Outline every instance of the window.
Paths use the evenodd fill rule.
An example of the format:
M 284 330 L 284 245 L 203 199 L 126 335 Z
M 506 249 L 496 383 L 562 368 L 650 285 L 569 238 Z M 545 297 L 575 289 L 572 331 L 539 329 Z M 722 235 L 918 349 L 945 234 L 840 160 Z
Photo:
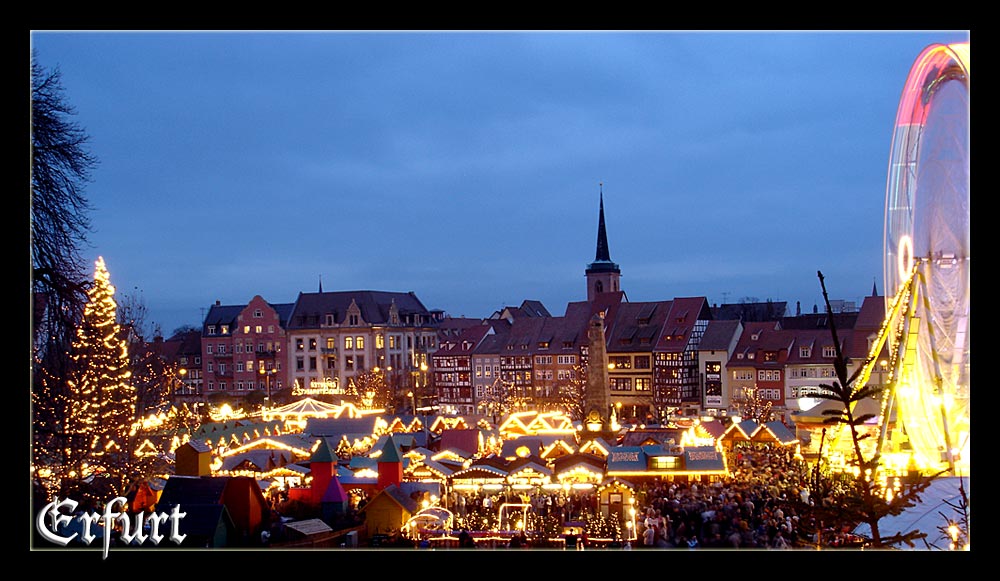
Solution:
M 349 316 L 349 324 L 352 325 L 358 325 L 359 323 L 359 315 L 353 314 Z
M 221 328 L 221 334 L 225 335 L 229 334 L 229 329 L 228 325 L 222 325 Z
M 217 345 L 217 353 L 223 356 L 226 352 L 226 345 L 223 343 L 221 343 Z
M 214 363 L 210 361 L 207 364 L 207 371 L 211 373 L 212 372 L 214 372 Z
M 219 374 L 223 376 L 226 372 L 226 364 L 224 363 L 219 363 Z
M 216 333 L 216 327 L 213 325 L 208 325 L 207 328 L 207 334 L 210 335 L 215 335 Z
M 243 351 L 243 344 L 239 342 L 238 342 L 234 344 L 234 352 L 237 353 L 242 353 Z
M 353 350 L 354 348 L 354 338 L 352 337 L 345 337 L 344 340 L 345 349 L 349 350 Z
M 399 337 L 394 335 L 391 335 L 388 337 L 389 341 L 389 348 L 392 349 L 398 349 L 399 347 Z
M 255 333 L 259 334 L 263 332 L 263 327 L 260 325 L 256 325 L 255 328 Z
M 811 357 L 811 348 L 807 346 L 801 346 L 799 350 L 799 356 L 802 358 L 807 358 Z
M 353 371 L 355 368 L 355 360 L 353 355 L 346 355 L 345 358 L 345 366 L 344 366 L 347 371 Z
M 274 325 L 268 325 L 267 330 L 268 333 L 273 333 L 274 331 Z
M 296 370 L 299 371 L 303 371 L 304 369 L 304 359 L 301 355 L 296 358 Z
M 836 357 L 836 351 L 835 346 L 823 346 L 823 357 Z
M 250 330 L 250 326 L 245 324 L 243 332 L 246 334 L 249 334 Z
M 651 378 L 635 378 L 635 387 L 636 391 L 651 391 Z
M 632 378 L 625 377 L 623 378 L 610 378 L 609 381 L 610 389 L 614 391 L 631 391 L 632 387 Z
M 757 373 L 758 381 L 764 381 L 765 379 L 765 371 L 763 370 L 758 370 Z
M 317 347 L 317 340 L 314 338 L 310 338 L 309 341 L 309 350 L 311 351 L 315 351 Z
M 636 356 L 634 361 L 636 369 L 650 369 L 650 356 Z
M 375 340 L 376 342 L 376 349 L 380 349 L 384 348 L 384 338 L 382 334 L 376 334 Z
M 326 340 L 326 349 L 331 350 L 335 349 L 336 347 L 336 339 L 333 337 L 327 337 Z
M 311 371 L 315 371 L 317 367 L 317 360 L 315 356 L 311 356 L 310 358 L 309 356 L 309 370 Z
M 630 356 L 608 356 L 609 365 L 613 365 L 614 369 L 632 369 L 632 360 Z
M 243 372 L 244 370 L 244 364 L 241 362 L 237 362 L 235 365 L 236 369 L 234 369 L 238 372 Z
M 303 339 L 299 338 L 295 338 L 296 351 L 303 351 L 304 349 L 304 343 Z
M 326 314 L 325 316 L 326 326 L 333 326 L 333 315 L 331 314 Z
M 210 354 L 209 355 L 213 354 L 213 347 L 211 344 L 207 344 L 206 347 L 206 354 Z
M 356 345 L 357 350 L 363 350 L 364 348 L 364 337 L 362 336 L 357 336 L 355 341 Z
M 259 309 L 255 309 L 253 316 L 255 318 L 262 318 L 263 315 L 261 310 Z

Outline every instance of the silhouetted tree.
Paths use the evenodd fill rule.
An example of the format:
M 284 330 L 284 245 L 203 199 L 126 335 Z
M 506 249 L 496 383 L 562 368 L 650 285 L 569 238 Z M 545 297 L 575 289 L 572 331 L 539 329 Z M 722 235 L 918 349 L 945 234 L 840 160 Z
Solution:
M 89 230 L 89 203 L 83 191 L 97 160 L 86 149 L 88 137 L 81 127 L 67 118 L 76 113 L 65 98 L 59 69 L 48 71 L 40 65 L 33 53 L 31 65 L 31 197 L 30 212 L 32 313 L 32 369 L 31 382 L 33 463 L 36 475 L 49 472 L 47 466 L 65 466 L 72 463 L 65 430 L 70 348 L 75 338 L 76 327 L 87 301 L 88 274 L 78 250 L 86 243 Z M 36 492 L 42 496 L 53 491 L 39 488 Z
M 840 402 L 839 409 L 828 410 L 823 413 L 828 416 L 824 423 L 846 425 L 850 432 L 854 455 L 852 462 L 857 471 L 852 477 L 846 474 L 845 487 L 831 487 L 829 497 L 832 502 L 827 506 L 817 505 L 816 512 L 819 519 L 829 524 L 836 523 L 853 527 L 861 523 L 868 525 L 871 535 L 871 545 L 877 548 L 888 547 L 904 543 L 912 546 L 915 540 L 924 538 L 927 534 L 916 530 L 897 534 L 883 538 L 878 525 L 884 517 L 897 515 L 920 501 L 920 496 L 938 474 L 902 481 L 899 490 L 889 491 L 881 478 L 880 451 L 876 449 L 870 457 L 866 457 L 861 442 L 869 436 L 861 428 L 875 416 L 871 414 L 855 415 L 856 404 L 867 398 L 876 397 L 886 388 L 880 384 L 859 384 L 859 377 L 871 360 L 867 361 L 852 374 L 848 375 L 847 360 L 842 351 L 822 273 L 818 272 L 835 349 L 834 366 L 836 381 L 829 385 L 822 383 L 816 397 Z

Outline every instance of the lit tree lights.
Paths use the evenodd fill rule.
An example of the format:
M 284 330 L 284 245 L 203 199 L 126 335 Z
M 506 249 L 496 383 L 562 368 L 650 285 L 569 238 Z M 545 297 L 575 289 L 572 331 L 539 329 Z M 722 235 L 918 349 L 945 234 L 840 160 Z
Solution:
M 136 392 L 129 380 L 131 373 L 127 346 L 116 319 L 115 290 L 102 257 L 96 261 L 93 286 L 88 290 L 88 300 L 71 351 L 71 371 L 68 379 L 66 424 L 70 450 L 76 465 L 71 476 L 86 479 L 100 472 L 113 478 L 108 482 L 116 492 L 122 492 L 121 485 L 127 475 L 122 473 L 121 457 L 127 456 L 127 442 L 133 434 Z

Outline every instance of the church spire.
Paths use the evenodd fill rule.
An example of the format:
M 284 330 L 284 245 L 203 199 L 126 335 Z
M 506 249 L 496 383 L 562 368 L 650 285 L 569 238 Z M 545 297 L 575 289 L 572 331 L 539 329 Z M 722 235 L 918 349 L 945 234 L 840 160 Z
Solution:
M 601 182 L 599 219 L 596 254 L 595 261 L 603 261 L 610 262 L 610 255 L 607 237 L 603 201 L 603 183 Z
M 585 272 L 587 280 L 587 291 L 588 301 L 592 301 L 600 293 L 620 291 L 620 269 L 618 265 L 611 261 L 607 238 L 603 200 L 603 181 L 601 184 L 597 246 L 595 261 L 589 264 Z
M 322 278 L 320 274 L 319 276 L 319 281 L 318 292 L 321 293 L 323 292 L 322 283 Z
M 870 296 L 874 297 L 878 296 L 877 285 L 877 281 L 873 276 L 873 286 L 872 295 Z

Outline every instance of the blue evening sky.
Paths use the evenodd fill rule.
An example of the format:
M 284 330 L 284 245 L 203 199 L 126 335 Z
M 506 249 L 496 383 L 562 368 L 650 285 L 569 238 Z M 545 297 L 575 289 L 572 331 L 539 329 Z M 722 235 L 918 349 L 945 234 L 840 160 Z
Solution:
M 455 316 L 482 317 L 526 299 L 540 300 L 557 316 L 568 302 L 585 299 L 584 268 L 594 259 L 599 197 L 602 182 L 611 259 L 621 265 L 623 289 L 632 302 L 705 295 L 712 304 L 752 298 L 823 307 L 817 271 L 822 271 L 831 298 L 858 301 L 882 284 L 882 242 L 887 166 L 899 97 L 911 66 L 926 45 L 969 40 L 969 31 L 590 31 L 156 32 L 32 31 L 31 42 L 42 66 L 61 70 L 64 89 L 100 163 L 86 191 L 93 207 L 88 261 L 103 255 L 119 294 L 140 295 L 166 334 L 185 324 L 198 326 L 211 303 L 244 304 L 258 293 L 272 303 L 292 303 L 301 291 L 357 290 L 414 291 L 426 306 Z

